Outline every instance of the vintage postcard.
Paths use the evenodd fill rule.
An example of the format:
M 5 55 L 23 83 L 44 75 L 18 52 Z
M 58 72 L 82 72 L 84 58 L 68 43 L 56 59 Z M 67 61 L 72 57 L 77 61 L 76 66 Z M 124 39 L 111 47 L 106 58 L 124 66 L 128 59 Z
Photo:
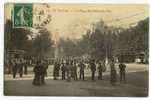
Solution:
M 148 5 L 144 4 L 64 4 L 32 3 L 5 3 L 4 36 L 4 95 L 7 96 L 73 96 L 116 97 L 148 97 L 148 87 L 149 45 L 149 22 Z

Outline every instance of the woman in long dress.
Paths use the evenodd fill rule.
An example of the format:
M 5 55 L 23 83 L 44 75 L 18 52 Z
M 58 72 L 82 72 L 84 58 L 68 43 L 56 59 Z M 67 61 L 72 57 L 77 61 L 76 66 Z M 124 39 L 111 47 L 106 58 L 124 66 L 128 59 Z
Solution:
M 110 82 L 112 86 L 115 86 L 117 81 L 117 72 L 116 71 L 114 62 L 111 62 L 110 67 L 111 68 L 110 75 Z

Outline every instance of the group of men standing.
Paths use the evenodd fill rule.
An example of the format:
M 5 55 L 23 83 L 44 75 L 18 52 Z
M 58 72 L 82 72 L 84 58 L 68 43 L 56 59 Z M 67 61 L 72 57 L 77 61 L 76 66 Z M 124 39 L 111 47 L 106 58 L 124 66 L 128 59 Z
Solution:
M 13 78 L 16 78 L 17 73 L 19 73 L 19 76 L 22 77 L 24 73 L 26 76 L 27 74 L 27 67 L 28 65 L 26 60 L 22 58 L 13 58 L 15 59 L 11 59 L 9 63 L 5 65 L 8 67 L 8 74 L 12 74 L 11 73 L 13 74 Z
M 98 80 L 102 80 L 103 74 L 103 73 L 106 69 L 106 66 L 101 62 L 96 63 L 95 60 L 92 60 L 87 63 L 83 62 L 85 61 L 79 61 L 81 62 L 73 61 L 74 60 L 65 62 L 60 63 L 59 61 L 56 61 L 54 65 L 53 74 L 54 80 L 57 80 L 58 76 L 59 78 L 59 73 L 61 69 L 62 80 L 66 80 L 70 81 L 72 77 L 73 81 L 74 80 L 85 80 L 85 68 L 89 69 L 90 67 L 91 75 L 91 80 L 93 81 L 95 80 L 96 72 L 98 72 Z M 115 85 L 117 80 L 117 73 L 114 62 L 111 62 L 110 65 L 110 81 L 112 85 Z M 120 76 L 120 82 L 125 82 L 125 71 L 126 65 L 122 63 L 120 63 L 119 66 L 120 72 L 119 70 Z M 79 79 L 78 78 L 78 74 L 77 70 L 79 67 Z
M 118 77 L 117 72 L 114 62 L 111 62 L 110 65 L 110 83 L 114 86 L 116 85 L 117 79 L 117 75 Z M 119 72 L 120 76 L 119 74 L 120 78 L 120 83 L 126 83 L 125 72 L 126 74 L 126 65 L 123 63 L 119 63 L 118 67 L 119 65 Z
M 48 65 L 47 61 L 43 60 L 38 60 L 36 63 L 35 67 L 33 69 L 34 74 L 33 85 L 41 85 L 45 84 L 45 77 L 47 74 Z
M 70 81 L 71 77 L 75 80 L 78 80 L 77 73 L 77 69 L 76 62 L 70 61 L 71 62 L 61 63 L 60 65 L 59 61 L 56 61 L 54 65 L 53 73 L 54 79 L 55 80 L 57 80 L 57 77 L 59 77 L 59 72 L 61 69 L 62 75 L 62 80 L 68 79 L 66 80 Z
M 101 63 L 99 63 L 98 68 L 97 68 L 94 60 L 90 61 L 88 65 L 83 62 L 69 61 L 61 63 L 58 61 L 55 62 L 53 72 L 54 80 L 57 80 L 57 77 L 59 77 L 59 72 L 61 68 L 62 76 L 62 80 L 68 79 L 66 80 L 70 81 L 72 77 L 74 80 L 78 80 L 78 75 L 77 70 L 79 67 L 79 79 L 81 80 L 85 80 L 85 68 L 88 68 L 86 69 L 90 68 L 91 72 L 91 80 L 95 80 L 95 76 L 96 70 L 98 70 L 98 79 L 102 79 L 102 74 L 104 67 Z
M 103 72 L 105 72 L 106 68 L 105 64 L 101 62 L 102 61 L 97 62 L 94 60 L 87 61 L 77 60 L 79 61 L 74 60 L 62 61 L 56 60 L 54 64 L 53 73 L 54 80 L 57 80 L 60 75 L 59 75 L 60 73 L 59 72 L 61 71 L 61 76 L 62 80 L 72 81 L 71 80 L 71 79 L 76 80 L 85 80 L 85 69 L 90 69 L 91 73 L 91 80 L 93 81 L 95 80 L 96 72 L 98 72 L 98 80 L 102 80 L 103 78 Z M 34 74 L 33 85 L 40 85 L 45 84 L 45 76 L 47 76 L 47 71 L 49 64 L 48 60 L 37 60 L 37 61 L 33 69 Z M 12 68 L 13 78 L 15 78 L 17 73 L 18 71 L 21 78 L 23 74 L 23 67 L 24 69 L 24 74 L 27 74 L 27 68 L 28 64 L 25 59 L 15 58 L 17 59 L 12 59 L 10 63 L 11 63 Z M 112 61 L 110 64 L 110 81 L 112 85 L 116 85 L 117 79 L 117 73 L 115 65 L 116 64 Z M 119 63 L 118 67 L 119 67 L 120 71 L 119 69 L 120 83 L 125 82 L 126 82 L 125 74 L 126 72 L 126 65 L 123 63 Z M 79 76 L 78 73 L 78 71 L 79 72 Z M 79 71 L 78 70 L 79 68 Z

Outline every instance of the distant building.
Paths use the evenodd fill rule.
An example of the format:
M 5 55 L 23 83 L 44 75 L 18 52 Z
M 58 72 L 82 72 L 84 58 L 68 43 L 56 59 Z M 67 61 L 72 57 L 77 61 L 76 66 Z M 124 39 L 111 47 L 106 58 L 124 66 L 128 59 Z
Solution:
M 135 63 L 133 62 L 138 63 L 148 63 L 148 53 L 144 52 L 140 52 L 136 53 L 136 52 L 123 49 L 119 49 L 121 50 L 118 50 L 116 55 L 118 63 L 119 62 L 130 63 Z
M 136 54 L 135 62 L 138 63 L 144 63 L 148 64 L 148 53 L 146 52 L 140 52 Z
M 118 59 L 117 58 L 118 62 L 131 63 L 135 62 L 135 58 L 136 56 L 135 52 L 127 50 L 128 49 L 121 49 L 117 50 L 116 56 Z

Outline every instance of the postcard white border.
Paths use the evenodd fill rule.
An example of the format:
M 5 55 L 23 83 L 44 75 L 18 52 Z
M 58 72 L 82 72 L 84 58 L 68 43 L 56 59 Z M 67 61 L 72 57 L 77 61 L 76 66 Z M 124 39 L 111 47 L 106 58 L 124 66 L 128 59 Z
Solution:
M 50 100 L 50 99 L 54 100 L 53 99 L 57 100 L 61 99 L 62 100 L 76 100 L 80 99 L 85 100 L 101 100 L 99 99 L 104 100 L 120 100 L 124 99 L 129 100 L 137 100 L 142 99 L 146 100 L 150 99 L 149 95 L 148 97 L 142 98 L 138 98 L 134 97 L 130 98 L 126 97 L 49 97 L 51 96 L 47 97 L 26 97 L 20 96 L 22 97 L 8 96 L 4 96 L 3 91 L 3 63 L 4 47 L 4 3 L 12 2 L 13 3 L 81 3 L 79 4 L 84 3 L 97 3 L 102 4 L 100 3 L 107 4 L 111 4 L 109 3 L 114 4 L 149 4 L 149 8 L 150 6 L 150 0 L 1 0 L 0 7 L 0 100 L 28 100 L 26 99 L 31 100 L 41 100 L 45 99 Z M 149 85 L 150 87 L 150 83 L 149 81 Z M 149 79 L 150 81 L 150 76 Z M 150 42 L 148 43 L 150 44 Z M 150 45 L 148 46 L 150 47 Z

